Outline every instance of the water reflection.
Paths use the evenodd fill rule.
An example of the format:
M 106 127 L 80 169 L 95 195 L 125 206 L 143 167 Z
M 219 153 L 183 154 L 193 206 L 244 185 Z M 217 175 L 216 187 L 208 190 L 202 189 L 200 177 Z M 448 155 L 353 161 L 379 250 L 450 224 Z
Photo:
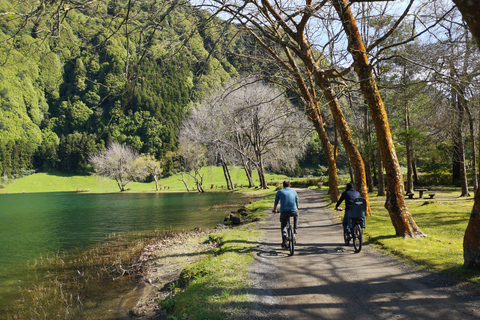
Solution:
M 7 304 L 6 294 L 18 285 L 20 281 L 29 277 L 24 271 L 28 261 L 43 255 L 86 248 L 90 245 L 103 241 L 108 235 L 133 232 L 145 232 L 157 230 L 190 230 L 196 227 L 211 228 L 222 221 L 227 210 L 224 206 L 216 209 L 218 205 L 241 205 L 249 200 L 237 194 L 221 193 L 208 193 L 204 194 L 190 193 L 87 194 L 75 193 L 38 193 L 36 194 L 12 194 L 0 195 L 0 289 L 0 310 Z

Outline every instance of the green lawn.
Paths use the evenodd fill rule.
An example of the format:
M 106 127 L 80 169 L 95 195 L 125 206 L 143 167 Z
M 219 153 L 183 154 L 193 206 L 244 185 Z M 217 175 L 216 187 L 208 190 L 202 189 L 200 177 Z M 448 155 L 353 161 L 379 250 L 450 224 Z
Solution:
M 58 173 L 37 173 L 18 180 L 0 190 L 0 193 L 44 192 L 61 192 L 84 191 L 100 193 L 120 192 L 115 180 L 110 180 L 94 175 L 87 175 L 83 176 Z M 222 167 L 208 167 L 202 168 L 201 172 L 204 176 L 204 187 L 206 191 L 227 189 Z M 161 191 L 186 191 L 180 174 L 177 174 L 159 181 Z M 146 183 L 138 182 L 131 182 L 125 186 L 127 191 L 136 192 L 155 192 L 155 182 Z M 239 188 L 248 186 L 248 182 L 243 168 L 231 168 L 230 173 L 233 182 Z M 267 180 L 275 180 L 284 179 L 285 175 L 267 174 L 266 176 Z M 185 179 L 191 191 L 195 186 L 195 182 L 189 175 L 185 175 Z M 254 181 L 258 186 L 258 175 L 254 174 Z

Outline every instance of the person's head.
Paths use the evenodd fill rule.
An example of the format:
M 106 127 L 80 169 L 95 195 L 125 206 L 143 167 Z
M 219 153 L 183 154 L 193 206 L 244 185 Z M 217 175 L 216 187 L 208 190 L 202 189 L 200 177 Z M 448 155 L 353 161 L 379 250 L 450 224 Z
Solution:
M 353 184 L 351 183 L 347 183 L 346 186 L 346 190 L 350 190 L 353 189 Z
M 291 185 L 290 181 L 286 180 L 283 182 L 283 187 L 286 188 L 291 186 Z

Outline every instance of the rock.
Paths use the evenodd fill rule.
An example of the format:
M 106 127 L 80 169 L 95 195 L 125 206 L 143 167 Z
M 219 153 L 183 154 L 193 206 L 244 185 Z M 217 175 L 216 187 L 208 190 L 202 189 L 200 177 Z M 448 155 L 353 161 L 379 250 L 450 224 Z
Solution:
M 240 216 L 234 213 L 230 213 L 224 218 L 224 222 L 230 222 L 232 224 L 237 225 L 242 223 L 242 220 Z
M 198 227 L 197 227 L 193 229 L 193 231 L 198 232 L 202 231 L 202 229 Z
M 238 209 L 236 213 L 237 214 L 241 216 L 246 216 L 248 213 L 247 209 L 245 207 L 241 207 L 243 208 Z

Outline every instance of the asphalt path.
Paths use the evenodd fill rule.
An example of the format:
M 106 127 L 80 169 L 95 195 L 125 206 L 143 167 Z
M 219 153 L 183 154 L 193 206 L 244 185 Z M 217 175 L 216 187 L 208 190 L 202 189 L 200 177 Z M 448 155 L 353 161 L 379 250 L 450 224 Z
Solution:
M 352 244 L 345 246 L 340 220 L 326 202 L 321 202 L 321 193 L 313 190 L 297 189 L 300 200 L 300 220 L 295 254 L 290 257 L 287 250 L 280 247 L 281 239 L 279 215 L 271 213 L 264 224 L 265 236 L 258 247 L 257 261 L 253 264 L 251 275 L 255 287 L 252 292 L 254 302 L 251 306 L 252 317 L 256 319 L 480 319 L 480 291 L 478 286 L 454 281 L 438 275 L 416 269 L 381 253 L 365 244 L 360 253 L 355 253 Z

